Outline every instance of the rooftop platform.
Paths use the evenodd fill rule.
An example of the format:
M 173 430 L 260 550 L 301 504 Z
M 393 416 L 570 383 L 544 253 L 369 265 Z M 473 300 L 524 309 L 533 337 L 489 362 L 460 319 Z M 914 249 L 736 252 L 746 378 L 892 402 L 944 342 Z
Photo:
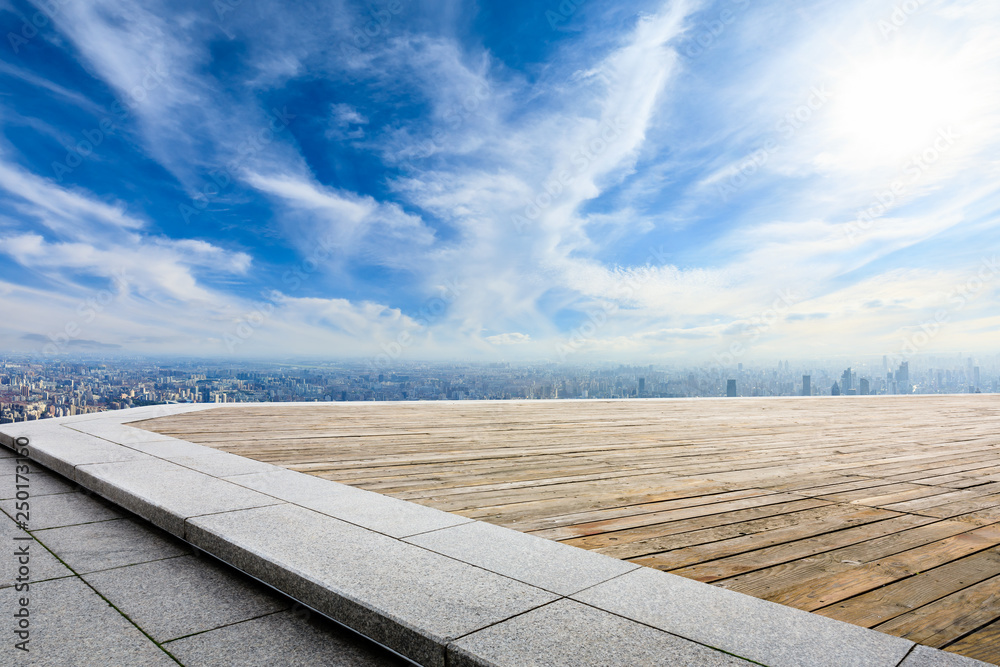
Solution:
M 942 398 L 770 399 L 191 406 L 167 406 L 0 427 L 0 441 L 10 447 L 27 437 L 29 456 L 79 485 L 291 597 L 423 665 L 731 664 L 904 666 L 981 664 L 959 654 L 997 663 L 997 551 L 998 439 L 991 432 L 1000 403 L 993 395 Z
M 1000 653 L 1000 396 L 983 396 L 517 402 L 474 402 L 325 405 L 316 408 L 272 406 L 226 408 L 141 423 L 137 426 L 276 465 L 539 536 L 998 664 Z M 460 539 L 450 549 L 470 548 Z

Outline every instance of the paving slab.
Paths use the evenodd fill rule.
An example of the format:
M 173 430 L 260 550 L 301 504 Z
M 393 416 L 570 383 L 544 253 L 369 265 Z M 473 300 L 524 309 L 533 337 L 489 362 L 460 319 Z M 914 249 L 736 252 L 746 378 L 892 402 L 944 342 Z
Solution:
M 85 580 L 155 640 L 161 642 L 247 620 L 287 608 L 288 603 L 261 586 L 204 557 L 185 556 L 82 575 Z
M 162 404 L 116 410 L 109 410 L 59 418 L 55 418 L 43 420 L 44 423 L 51 422 L 67 422 L 78 423 L 99 421 L 111 424 L 118 424 L 161 417 L 220 407 L 216 404 L 197 403 L 199 404 L 179 403 L 177 404 Z
M 0 500 L 15 499 L 19 491 L 26 491 L 32 497 L 62 493 L 68 493 L 76 490 L 76 485 L 63 478 L 45 472 L 36 465 L 28 462 L 28 472 L 20 475 L 0 475 Z
M 26 437 L 30 440 L 35 435 L 46 432 L 58 426 L 58 423 L 53 420 L 39 420 L 41 421 L 18 422 L 0 425 L 0 444 L 12 450 L 15 449 L 15 443 L 18 438 Z
M 404 540 L 436 552 L 562 595 L 569 595 L 638 568 L 635 564 L 483 522 L 478 521 L 414 536 Z
M 806 665 L 813 667 L 896 667 L 915 644 L 906 640 L 648 568 L 642 568 L 574 595 L 573 599 L 721 650 L 774 667 L 788 667 Z
M 131 519 L 125 518 L 91 524 L 77 525 L 36 531 L 35 536 L 75 571 L 81 574 L 153 561 L 190 554 L 191 549 L 178 540 L 148 525 L 142 525 Z
M 30 435 L 28 447 L 30 458 L 69 479 L 75 479 L 75 468 L 80 465 L 109 462 L 148 459 L 148 455 L 60 425 L 54 425 L 51 427 L 37 430 Z
M 556 595 L 296 505 L 287 504 L 199 517 L 189 520 L 188 539 L 195 545 L 378 642 L 423 665 L 443 666 L 445 647 L 451 640 L 557 599 Z
M 221 477 L 282 471 L 279 467 L 208 447 L 173 438 L 148 442 L 135 442 L 128 445 L 129 448 L 142 452 L 215 477 Z
M 31 497 L 29 502 L 28 530 L 36 530 L 122 518 L 123 514 L 111 504 L 104 502 L 98 497 L 79 492 Z M 9 499 L 0 501 L 0 507 L 9 517 L 19 520 L 15 507 L 17 500 Z
M 66 427 L 82 433 L 92 435 L 119 444 L 127 444 L 149 442 L 166 439 L 171 437 L 121 424 L 109 422 L 108 420 L 95 420 L 86 422 L 66 424 Z
M 0 513 L 0 542 L 4 549 L 4 555 L 0 560 L 0 587 L 13 586 L 17 583 L 26 583 L 30 586 L 40 581 L 73 575 L 67 567 L 35 540 L 33 536 L 17 527 L 14 521 L 5 514 Z M 22 553 L 27 549 L 27 563 L 20 563 L 21 558 L 17 554 Z M 20 571 L 22 565 L 27 566 L 27 572 Z
M 22 458 L 20 462 L 17 459 L 21 457 L 10 457 L 6 458 L 0 459 L 0 475 L 7 476 L 11 476 L 15 474 L 19 471 L 23 473 L 24 469 L 17 466 L 25 465 Z M 30 461 L 29 463 L 26 465 L 30 465 Z
M 917 645 L 914 649 L 898 667 L 992 667 L 991 664 L 956 654 L 931 648 L 926 646 Z
M 200 515 L 268 505 L 282 502 L 273 498 L 167 461 L 151 457 L 147 460 L 79 466 L 76 473 L 79 483 L 115 503 L 150 521 L 174 535 L 183 538 L 186 518 Z
M 15 473 L 19 458 L 24 459 L 11 450 L 4 447 L 0 449 L 0 450 L 12 454 L 10 457 L 0 458 L 0 474 L 5 475 L 10 475 Z
M 225 478 L 231 482 L 360 526 L 397 538 L 472 522 L 470 519 L 413 503 L 290 470 L 279 469 L 271 472 Z
M 567 599 L 563 599 L 459 639 L 449 646 L 448 667 L 579 667 L 585 665 L 599 665 L 603 667 L 632 667 L 638 665 L 683 665 L 691 667 L 749 667 L 752 663 L 624 618 Z
M 69 577 L 32 585 L 29 601 L 29 651 L 27 655 L 15 649 L 11 631 L 5 629 L 4 643 L 0 645 L 0 665 L 36 665 L 48 667 L 78 667 L 82 665 L 98 665 L 140 667 L 177 667 L 177 663 L 139 631 L 136 627 L 98 596 L 78 577 Z M 12 588 L 0 589 L 0 608 L 12 614 L 21 595 Z
M 410 663 L 373 644 L 359 641 L 353 633 L 303 609 L 286 611 L 231 625 L 208 632 L 169 642 L 165 647 L 187 667 L 227 665 L 239 665 L 243 667 L 311 667 L 317 665 L 335 665 L 342 667 L 381 665 L 388 667 L 404 667 Z

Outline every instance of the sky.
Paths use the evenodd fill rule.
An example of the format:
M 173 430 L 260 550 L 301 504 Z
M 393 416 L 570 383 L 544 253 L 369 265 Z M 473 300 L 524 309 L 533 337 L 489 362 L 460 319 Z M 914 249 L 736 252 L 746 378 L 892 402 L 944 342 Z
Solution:
M 92 352 L 232 358 L 362 358 L 379 367 L 416 360 L 689 362 L 725 365 L 763 360 L 861 355 L 996 354 L 1000 324 L 1000 39 L 1000 4 L 989 0 L 819 0 L 797 3 L 766 0 L 552 0 L 278 3 L 261 0 L 45 0 L 0 0 L 0 348 L 54 359 Z

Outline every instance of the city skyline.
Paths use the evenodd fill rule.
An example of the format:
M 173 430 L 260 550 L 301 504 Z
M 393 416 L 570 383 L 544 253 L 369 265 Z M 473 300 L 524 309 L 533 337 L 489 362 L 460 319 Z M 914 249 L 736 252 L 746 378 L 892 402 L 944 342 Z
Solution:
M 182 355 L 231 360 L 283 357 L 358 358 L 384 370 L 418 360 L 577 364 L 599 361 L 729 367 L 781 359 L 858 358 L 978 357 L 995 355 L 1000 281 L 997 174 L 1000 144 L 999 7 L 979 2 L 810 2 L 798 6 L 750 0 L 510 3 L 345 3 L 317 8 L 234 1 L 37 3 L 12 0 L 0 5 L 4 97 L 0 98 L 0 261 L 0 348 L 50 363 L 82 353 Z
M 368 360 L 293 362 L 227 362 L 195 359 L 85 358 L 41 363 L 29 357 L 0 357 L 0 424 L 172 403 L 193 403 L 520 400 L 681 398 L 724 397 L 856 396 L 1000 393 L 1000 355 L 990 359 L 927 358 L 911 368 L 908 361 L 890 367 L 886 357 L 880 366 L 866 363 L 841 371 L 835 363 L 805 365 L 784 361 L 775 366 L 695 367 L 612 364 L 589 365 L 450 362 L 402 363 L 387 369 L 375 367 Z

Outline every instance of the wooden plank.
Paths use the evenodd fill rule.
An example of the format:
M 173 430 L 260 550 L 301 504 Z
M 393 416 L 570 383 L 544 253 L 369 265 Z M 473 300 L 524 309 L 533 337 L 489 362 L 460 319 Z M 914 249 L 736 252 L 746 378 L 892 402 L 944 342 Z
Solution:
M 623 534 L 622 531 L 654 525 L 663 524 L 682 519 L 729 513 L 739 510 L 794 501 L 814 500 L 791 494 L 779 493 L 772 493 L 743 499 L 697 506 L 687 508 L 646 513 L 605 520 L 589 521 L 528 532 L 537 536 L 555 540 L 559 540 L 592 535 L 601 535 L 613 532 Z
M 934 522 L 931 518 L 905 515 L 874 523 L 823 534 L 819 536 L 759 550 L 750 553 L 720 559 L 675 570 L 675 574 L 705 582 L 715 582 L 751 572 L 766 570 L 774 566 L 811 558 L 843 547 L 858 544 L 887 535 L 892 535 L 910 528 Z
M 941 648 L 961 637 L 1000 618 L 1000 575 L 963 589 L 938 600 L 902 614 L 875 627 L 880 631 L 933 647 Z
M 898 616 L 910 613 L 915 609 L 931 603 L 970 586 L 1000 574 L 1000 549 L 991 549 L 948 562 L 938 567 L 919 572 L 913 576 L 875 590 L 818 610 L 818 614 L 866 627 L 872 627 L 882 624 Z M 1000 617 L 1000 608 L 995 614 Z M 1000 587 L 993 592 L 1000 592 Z
M 618 547 L 612 546 L 597 550 L 612 557 L 629 559 L 638 564 L 666 571 L 800 540 L 849 527 L 880 521 L 898 515 L 878 509 L 856 509 L 843 506 L 827 506 L 815 510 L 784 515 L 726 526 L 724 532 L 720 529 L 646 540 Z M 728 536 L 728 539 L 692 541 L 698 533 L 706 533 L 705 537 Z
M 664 538 L 720 526 L 736 526 L 748 521 L 778 516 L 829 505 L 823 501 L 812 499 L 803 499 L 794 501 L 774 504 L 769 504 L 721 513 L 707 514 L 621 531 L 603 533 L 564 540 L 564 543 L 582 548 L 598 550 L 614 546 L 624 546 L 631 543 Z
M 762 577 L 755 573 L 744 578 L 739 577 L 717 584 L 724 587 L 804 610 L 811 611 L 868 591 L 919 572 L 985 549 L 1000 543 L 1000 526 L 987 526 L 946 538 L 941 540 L 870 562 L 851 560 L 850 556 L 858 551 L 854 547 L 827 554 L 823 557 L 786 567 L 778 566 Z
M 946 647 L 945 650 L 986 662 L 1000 665 L 1000 621 L 996 621 L 970 634 L 951 645 Z

